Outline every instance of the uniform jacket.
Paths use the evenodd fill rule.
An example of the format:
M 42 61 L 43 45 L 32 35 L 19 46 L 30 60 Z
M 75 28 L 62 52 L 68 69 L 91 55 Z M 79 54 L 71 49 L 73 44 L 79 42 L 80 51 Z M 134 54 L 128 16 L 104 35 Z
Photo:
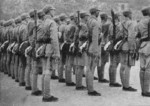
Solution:
M 87 24 L 89 31 L 89 37 L 91 37 L 91 41 L 93 42 L 90 43 L 88 53 L 91 54 L 95 56 L 100 56 L 100 45 L 98 43 L 100 36 L 101 33 L 99 24 L 98 23 L 97 18 L 93 16 L 91 16 L 88 21 Z
M 44 30 L 49 32 L 49 36 L 51 39 L 51 44 L 47 44 L 46 47 L 45 55 L 48 57 L 52 57 L 50 56 L 54 57 L 57 56 L 55 57 L 60 57 L 60 52 L 59 48 L 58 35 L 57 36 L 58 32 L 57 25 L 55 21 L 50 17 L 52 16 L 46 15 L 45 17 L 44 26 Z
M 128 35 L 127 33 L 128 37 L 127 40 L 122 47 L 122 50 L 127 51 L 135 51 L 136 49 L 136 38 L 135 40 L 136 36 L 136 27 L 137 23 L 134 21 L 130 20 L 126 20 L 122 23 L 123 27 L 123 31 L 125 31 L 125 28 L 128 32 L 127 31 Z M 122 35 L 125 36 L 125 34 Z
M 150 18 L 148 17 L 147 17 L 143 19 L 138 23 L 137 28 L 137 32 L 141 35 L 140 38 L 146 38 L 148 35 L 148 23 L 150 20 Z M 146 42 L 142 42 L 140 46 L 139 53 L 147 55 L 150 55 L 150 41 L 144 41 Z

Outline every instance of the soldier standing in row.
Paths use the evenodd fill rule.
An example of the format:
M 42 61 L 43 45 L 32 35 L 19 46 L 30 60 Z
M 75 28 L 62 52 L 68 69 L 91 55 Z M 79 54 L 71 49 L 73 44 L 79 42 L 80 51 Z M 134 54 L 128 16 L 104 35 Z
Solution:
M 121 48 L 121 54 L 120 52 L 121 61 L 120 59 L 121 64 L 120 73 L 121 81 L 123 86 L 123 90 L 126 91 L 137 91 L 137 90 L 131 87 L 129 83 L 130 81 L 130 74 L 131 66 L 134 66 L 135 65 L 136 53 L 136 48 L 135 35 L 136 37 L 135 28 L 136 24 L 133 20 L 132 22 L 132 14 L 130 10 L 126 10 L 123 12 L 124 18 L 125 16 L 125 21 L 122 23 L 123 33 L 122 39 L 125 40 L 122 42 L 124 42 Z
M 75 57 L 74 66 L 75 64 L 76 70 L 75 68 L 76 72 L 75 70 L 76 76 L 76 90 L 85 90 L 86 88 L 87 87 L 83 86 L 82 81 L 83 74 L 84 72 L 84 68 L 86 65 L 86 50 L 85 52 L 86 44 L 85 46 L 83 45 L 87 42 L 88 32 L 88 28 L 86 23 L 87 23 L 89 16 L 89 14 L 85 12 L 81 12 L 80 14 L 81 22 L 80 22 L 77 32 L 78 32 L 77 34 L 79 35 L 75 35 L 75 40 L 79 41 L 78 42 L 78 46 L 79 50 Z
M 88 38 L 89 42 L 88 46 L 89 45 L 87 49 L 87 56 L 86 71 L 86 82 L 88 91 L 88 95 L 95 96 L 100 96 L 101 94 L 94 90 L 93 85 L 94 76 L 94 72 L 99 60 L 100 54 L 100 50 L 99 50 L 100 48 L 98 42 L 100 34 L 101 33 L 99 29 L 100 27 L 98 23 L 97 16 L 98 18 L 100 10 L 97 8 L 91 8 L 90 11 L 91 16 L 90 17 L 88 20 L 87 25 L 89 30 L 89 34 Z
M 120 21 L 120 14 L 118 13 L 114 13 L 114 14 L 113 18 L 112 16 L 114 23 L 111 24 L 109 28 L 109 41 L 110 41 L 112 45 L 112 49 L 109 50 L 110 57 L 110 61 L 109 74 L 110 82 L 109 86 L 112 87 L 120 87 L 122 86 L 118 83 L 116 81 L 117 68 L 120 62 L 120 52 L 116 50 L 114 50 L 114 46 L 117 42 L 118 41 L 119 41 L 122 35 L 122 27 Z
M 105 51 L 104 52 L 104 48 L 105 44 L 109 41 L 108 40 L 109 27 L 111 23 L 110 23 L 107 21 L 108 17 L 109 16 L 105 13 L 101 13 L 100 18 L 101 16 L 102 26 L 102 30 L 101 45 L 101 62 L 100 66 L 97 67 L 98 74 L 99 82 L 104 83 L 109 83 L 109 81 L 108 80 L 104 78 L 104 72 L 105 68 L 104 70 L 106 64 L 109 60 L 109 53 Z
M 141 95 L 146 97 L 150 97 L 150 90 L 149 92 L 150 88 L 149 90 L 150 86 L 150 7 L 147 7 L 142 9 L 142 13 L 144 17 L 138 24 L 137 27 L 138 34 L 137 37 L 139 39 L 140 43 L 139 51 L 140 57 L 140 75 L 141 91 Z
M 58 35 L 57 36 L 58 32 L 57 25 L 53 19 L 52 18 L 54 17 L 55 13 L 55 8 L 52 6 L 46 6 L 43 10 L 45 14 L 46 14 L 44 18 L 45 18 L 44 23 L 44 27 L 43 27 L 45 32 L 46 32 L 43 39 L 43 43 L 46 44 L 45 53 L 45 57 L 42 62 L 43 62 L 43 83 L 42 81 L 43 89 L 43 99 L 41 99 L 45 102 L 49 102 L 56 101 L 59 99 L 51 95 L 50 90 L 50 82 L 52 71 L 52 61 L 55 60 L 55 62 L 58 62 L 58 60 L 60 57 L 60 52 L 59 48 Z
M 60 60 L 58 72 L 58 78 L 60 83 L 65 83 L 64 74 L 63 75 L 64 71 L 65 64 L 66 58 L 66 54 L 63 52 L 66 52 L 62 50 L 62 46 L 64 43 L 65 29 L 67 25 L 66 20 L 66 16 L 61 14 L 59 18 L 60 20 L 59 32 L 60 32 L 59 40 L 60 50 L 61 55 Z

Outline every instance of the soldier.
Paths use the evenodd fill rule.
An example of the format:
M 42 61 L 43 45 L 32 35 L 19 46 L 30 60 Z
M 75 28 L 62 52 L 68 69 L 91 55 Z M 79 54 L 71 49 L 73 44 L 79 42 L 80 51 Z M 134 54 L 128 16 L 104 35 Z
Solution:
M 100 10 L 96 7 L 94 7 L 90 9 L 90 13 L 91 15 L 89 19 L 88 20 L 87 25 L 89 30 L 88 41 L 89 42 L 87 50 L 87 56 L 86 71 L 86 82 L 88 91 L 88 95 L 93 96 L 100 96 L 101 94 L 94 90 L 93 85 L 94 73 L 96 66 L 97 66 L 100 55 L 100 48 L 98 42 L 100 33 L 101 33 L 99 29 L 100 28 L 98 22 L 97 18 L 99 15 Z
M 76 54 L 78 55 L 76 55 L 74 60 L 75 60 L 74 64 L 76 68 L 75 70 L 77 71 L 75 71 L 76 75 L 76 90 L 85 90 L 86 88 L 86 87 L 82 85 L 82 79 L 84 71 L 84 68 L 86 64 L 85 65 L 86 61 L 86 52 L 85 50 L 87 42 L 88 32 L 88 28 L 86 24 L 88 20 L 89 16 L 90 15 L 86 12 L 81 12 L 80 15 L 81 21 L 79 25 L 79 28 L 77 30 L 78 34 L 77 32 L 78 35 L 75 36 L 75 40 L 79 41 L 78 42 L 78 46 L 76 46 L 80 49 L 79 50 L 78 52 L 80 52 Z
M 26 62 L 26 58 L 24 54 L 25 53 L 21 53 L 24 51 L 20 51 L 22 43 L 27 40 L 27 25 L 28 23 L 27 18 L 28 18 L 30 17 L 26 14 L 22 14 L 21 17 L 22 22 L 20 27 L 19 28 L 19 35 L 17 39 L 18 39 L 19 43 L 19 57 L 20 55 L 19 60 L 19 86 L 25 86 L 25 74 Z
M 110 82 L 109 86 L 112 87 L 121 87 L 121 84 L 117 83 L 116 80 L 117 68 L 120 62 L 120 52 L 116 50 L 114 50 L 114 46 L 117 42 L 118 40 L 119 42 L 121 35 L 122 37 L 122 27 L 120 21 L 120 14 L 118 13 L 114 13 L 114 17 L 111 17 L 114 19 L 114 23 L 111 24 L 109 28 L 109 34 L 108 38 L 109 36 L 109 41 L 110 41 L 113 47 L 113 49 L 109 50 L 110 58 L 109 74 Z M 115 26 L 115 30 L 114 28 Z
M 13 26 L 14 20 L 10 19 L 12 20 L 9 20 L 9 25 L 8 29 L 9 27 L 8 31 L 7 38 L 9 41 L 9 45 L 7 49 L 7 59 L 6 63 L 7 65 L 8 75 L 12 77 L 12 79 L 16 79 L 15 78 L 13 67 L 11 67 L 12 65 L 11 64 L 12 58 L 12 54 L 11 50 L 13 45 L 14 45 L 13 36 Z
M 150 97 L 150 90 L 149 92 L 150 82 L 149 84 L 150 80 L 150 71 L 149 67 L 150 51 L 149 52 L 150 48 L 150 34 L 149 29 L 150 31 L 149 27 L 150 29 L 150 7 L 146 7 L 144 8 L 143 8 L 141 12 L 142 12 L 143 16 L 144 16 L 142 20 L 138 23 L 137 28 L 138 33 L 137 38 L 139 38 L 140 44 L 139 50 L 140 58 L 140 76 L 141 92 L 142 92 L 141 95 L 146 97 Z
M 14 30 L 13 34 L 14 32 L 14 38 L 15 44 L 12 50 L 12 52 L 14 55 L 14 66 L 15 80 L 17 82 L 19 82 L 19 71 L 20 73 L 19 66 L 19 52 L 18 54 L 19 50 L 18 52 L 19 44 L 19 42 L 17 38 L 18 38 L 19 34 L 19 30 L 21 23 L 21 17 L 17 17 L 15 20 L 15 22 L 16 26 L 15 26 Z
M 73 86 L 77 85 L 73 82 L 72 81 L 72 68 L 75 72 L 74 60 L 74 56 L 76 55 L 69 50 L 70 49 L 72 44 L 74 44 L 75 47 L 76 42 L 74 42 L 74 37 L 76 36 L 77 26 L 77 16 L 74 14 L 73 13 L 70 17 L 70 24 L 66 26 L 64 34 L 64 42 L 65 42 L 62 48 L 62 52 L 66 55 L 65 72 L 66 84 L 68 86 Z
M 30 46 L 25 50 L 25 54 L 28 59 L 27 62 L 28 60 L 28 69 L 26 70 L 28 75 L 27 74 L 28 79 L 30 75 L 30 71 L 31 71 L 31 82 L 32 92 L 31 94 L 35 96 L 39 96 L 42 95 L 42 91 L 40 90 L 39 89 L 37 84 L 38 82 L 38 76 L 39 72 L 37 71 L 40 71 L 36 69 L 39 69 L 35 66 L 37 66 L 36 64 L 37 62 L 35 56 L 36 37 L 37 37 L 36 32 L 37 34 L 36 30 L 37 32 L 37 24 L 36 26 L 37 17 L 35 11 L 36 10 L 32 10 L 30 13 L 30 18 L 31 18 L 28 23 L 27 27 L 28 35 L 28 40 L 30 44 Z M 33 63 L 31 65 L 31 67 L 29 63 Z M 30 80 L 28 80 L 28 81 L 29 82 Z
M 134 66 L 135 65 L 136 53 L 136 44 L 135 40 L 136 32 L 135 30 L 136 22 L 132 20 L 132 12 L 129 10 L 125 10 L 123 13 L 124 18 L 125 16 L 125 20 L 122 24 L 123 32 L 123 43 L 121 49 L 121 66 L 120 70 L 121 80 L 123 86 L 123 90 L 126 91 L 137 91 L 137 90 L 130 86 L 130 74 L 131 66 Z
M 50 90 L 50 80 L 52 72 L 52 63 L 53 59 L 57 62 L 60 57 L 59 44 L 58 40 L 58 36 L 57 33 L 58 35 L 57 25 L 53 19 L 51 18 L 54 17 L 55 12 L 55 8 L 52 6 L 46 6 L 43 10 L 46 15 L 45 18 L 44 25 L 44 29 L 46 32 L 45 37 L 43 39 L 43 43 L 46 44 L 45 51 L 45 58 L 43 60 L 43 88 L 44 88 L 43 91 L 43 99 L 41 99 L 45 102 L 59 101 L 57 100 L 59 99 L 51 95 Z
M 102 26 L 102 33 L 103 35 L 101 39 L 101 65 L 97 67 L 98 72 L 99 82 L 104 83 L 109 83 L 109 81 L 108 80 L 104 78 L 104 69 L 106 64 L 109 60 L 109 53 L 105 51 L 104 50 L 104 46 L 108 41 L 108 35 L 110 23 L 107 21 L 108 17 L 109 16 L 105 13 L 101 13 L 100 18 L 101 16 Z
M 61 56 L 59 66 L 58 72 L 59 82 L 61 83 L 65 83 L 64 74 L 63 75 L 65 63 L 66 57 L 66 53 L 63 53 L 63 49 L 62 51 L 61 47 L 64 43 L 64 38 L 65 34 L 64 36 L 65 32 L 65 29 L 67 25 L 66 22 L 66 18 L 65 14 L 61 14 L 60 18 L 59 16 L 60 22 L 59 30 L 60 34 L 59 38 L 60 50 Z

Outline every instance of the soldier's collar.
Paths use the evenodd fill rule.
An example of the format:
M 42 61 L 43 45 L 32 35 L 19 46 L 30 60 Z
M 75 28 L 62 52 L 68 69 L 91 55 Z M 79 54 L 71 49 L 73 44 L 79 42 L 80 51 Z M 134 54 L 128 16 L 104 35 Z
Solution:
M 91 15 L 91 18 L 95 19 L 96 21 L 97 19 L 97 17 L 93 15 Z
M 53 18 L 49 15 L 45 15 L 45 19 L 51 19 Z

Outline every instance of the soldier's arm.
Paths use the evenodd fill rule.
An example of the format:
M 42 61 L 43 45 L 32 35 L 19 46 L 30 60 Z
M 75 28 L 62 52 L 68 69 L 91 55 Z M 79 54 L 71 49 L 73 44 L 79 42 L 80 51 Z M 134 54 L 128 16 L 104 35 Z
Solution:
M 92 42 L 93 46 L 92 50 L 94 55 L 97 55 L 98 53 L 98 42 L 99 30 L 99 26 L 97 22 L 95 20 L 93 23 L 92 37 Z
M 50 28 L 50 36 L 52 40 L 51 41 L 52 46 L 54 51 L 54 55 L 52 56 L 56 57 L 60 57 L 59 45 L 58 38 L 57 34 L 58 34 L 57 26 L 55 22 L 52 22 Z
M 112 23 L 109 27 L 108 33 L 108 37 L 109 41 L 113 41 L 113 28 Z

